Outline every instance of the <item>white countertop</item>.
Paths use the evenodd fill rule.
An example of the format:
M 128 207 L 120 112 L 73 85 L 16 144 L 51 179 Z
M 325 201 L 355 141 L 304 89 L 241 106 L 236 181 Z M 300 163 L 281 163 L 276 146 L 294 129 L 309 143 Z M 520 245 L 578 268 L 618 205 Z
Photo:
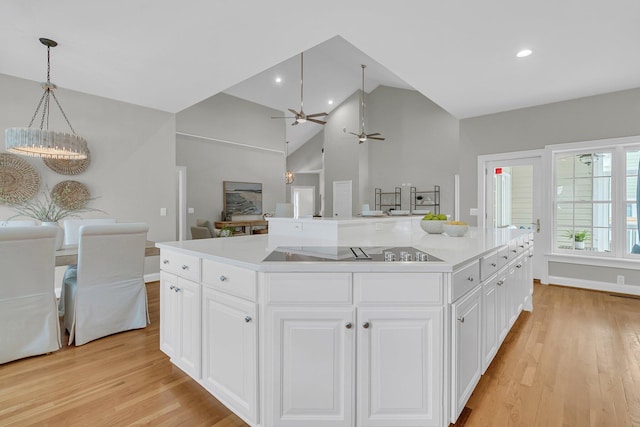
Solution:
M 339 261 L 301 262 L 263 262 L 264 258 L 277 246 L 336 246 L 320 241 L 281 236 L 257 235 L 156 243 L 157 247 L 200 257 L 258 271 L 281 272 L 311 271 L 360 272 L 450 272 L 504 245 L 521 235 L 531 232 L 531 230 L 520 230 L 506 229 L 484 230 L 471 227 L 464 237 L 451 237 L 444 234 L 428 234 L 422 231 L 401 232 L 387 231 L 364 233 L 355 238 L 343 239 L 337 242 L 337 246 L 412 246 L 445 261 L 441 262 L 379 262 L 359 261 L 343 262 Z M 318 221 L 317 219 L 299 219 L 301 220 Z M 362 217 L 353 219 L 363 221 Z

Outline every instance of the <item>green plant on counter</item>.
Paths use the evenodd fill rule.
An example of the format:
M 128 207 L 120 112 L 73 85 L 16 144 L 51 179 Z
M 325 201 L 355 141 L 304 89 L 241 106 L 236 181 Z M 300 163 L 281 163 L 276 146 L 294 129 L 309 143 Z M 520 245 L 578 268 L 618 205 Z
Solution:
M 227 226 L 225 227 L 223 227 L 220 232 L 220 237 L 228 237 L 233 236 L 235 232 L 235 228 Z

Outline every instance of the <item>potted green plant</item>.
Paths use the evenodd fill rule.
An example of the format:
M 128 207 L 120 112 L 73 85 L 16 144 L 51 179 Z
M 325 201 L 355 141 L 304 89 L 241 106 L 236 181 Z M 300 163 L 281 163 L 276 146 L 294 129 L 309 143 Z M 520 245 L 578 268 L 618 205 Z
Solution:
M 569 239 L 573 239 L 574 243 L 574 249 L 585 249 L 585 240 L 591 237 L 588 230 L 577 231 L 573 232 L 571 230 L 567 230 L 566 235 Z

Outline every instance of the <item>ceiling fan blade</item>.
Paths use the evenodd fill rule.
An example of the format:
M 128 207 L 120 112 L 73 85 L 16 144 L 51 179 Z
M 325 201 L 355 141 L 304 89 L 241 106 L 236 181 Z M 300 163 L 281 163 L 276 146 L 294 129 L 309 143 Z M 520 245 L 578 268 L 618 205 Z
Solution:
M 361 135 L 353 132 L 350 132 L 348 133 L 356 136 L 360 136 Z
M 329 114 L 325 113 L 314 113 L 316 114 L 311 114 L 306 116 L 307 118 L 314 117 L 326 116 Z
M 317 119 L 309 118 L 309 116 L 307 116 L 307 121 L 308 121 L 323 125 L 326 124 L 326 121 L 319 120 Z
M 366 135 L 369 137 L 372 136 L 382 135 L 379 133 L 371 133 Z
M 300 123 L 296 120 L 290 125 L 295 126 L 299 124 Z
M 295 117 L 283 116 L 273 116 L 270 118 L 275 119 L 282 118 L 287 119 L 294 118 L 295 120 Z
M 367 139 L 378 140 L 385 140 L 385 138 L 383 137 L 374 137 L 368 136 Z
M 288 109 L 288 111 L 289 111 L 295 115 L 298 116 L 302 115 L 296 111 L 292 109 Z

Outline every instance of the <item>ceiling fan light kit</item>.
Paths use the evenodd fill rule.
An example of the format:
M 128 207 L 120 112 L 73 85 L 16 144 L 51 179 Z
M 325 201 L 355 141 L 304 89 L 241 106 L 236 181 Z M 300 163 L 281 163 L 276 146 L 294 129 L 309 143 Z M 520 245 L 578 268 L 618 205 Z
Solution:
M 364 81 L 364 71 L 367 65 L 361 64 L 362 72 L 362 87 L 360 109 L 360 123 L 361 125 L 359 133 L 349 132 L 351 134 L 357 136 L 360 144 L 367 141 L 368 139 L 377 140 L 386 140 L 379 132 L 366 134 L 365 129 L 365 103 L 364 98 L 365 94 Z
M 299 112 L 294 109 L 290 108 L 287 110 L 295 116 L 291 117 L 287 116 L 279 117 L 271 117 L 274 118 L 292 118 L 296 120 L 291 125 L 296 125 L 306 123 L 307 121 L 323 125 L 327 122 L 318 118 L 328 116 L 327 112 L 310 114 L 309 115 L 305 114 L 303 109 L 304 81 L 304 66 L 303 53 L 301 53 L 300 56 L 301 71 L 300 96 L 300 110 Z
M 53 159 L 83 160 L 87 158 L 88 152 L 86 139 L 76 134 L 58 100 L 53 91 L 58 87 L 50 81 L 50 48 L 57 46 L 57 42 L 46 38 L 39 38 L 40 42 L 47 47 L 47 81 L 41 84 L 44 92 L 39 102 L 27 128 L 8 128 L 5 132 L 5 144 L 7 151 L 17 154 Z M 52 97 L 70 129 L 72 133 L 53 131 L 49 129 L 50 101 Z M 32 129 L 31 127 L 41 107 L 43 107 L 39 129 Z

